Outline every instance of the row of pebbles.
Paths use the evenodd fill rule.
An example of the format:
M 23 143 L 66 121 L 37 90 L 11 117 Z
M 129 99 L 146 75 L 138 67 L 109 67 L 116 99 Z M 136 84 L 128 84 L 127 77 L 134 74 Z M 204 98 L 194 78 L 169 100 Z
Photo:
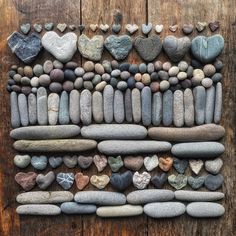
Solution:
M 74 195 L 70 192 L 66 191 L 42 192 L 31 192 L 19 194 L 16 199 L 18 203 L 23 204 L 17 207 L 17 213 L 24 215 L 58 215 L 62 213 L 67 214 L 96 214 L 101 217 L 122 217 L 142 215 L 144 213 L 148 216 L 154 218 L 172 218 L 182 215 L 186 212 L 189 216 L 199 218 L 210 218 L 222 216 L 225 212 L 224 208 L 221 204 L 214 202 L 224 198 L 224 194 L 220 192 L 207 192 L 185 191 L 157 190 L 150 189 L 148 190 L 142 190 L 134 191 L 125 196 L 124 194 L 105 191 L 87 191 L 79 192 Z M 179 201 L 187 202 L 185 204 Z

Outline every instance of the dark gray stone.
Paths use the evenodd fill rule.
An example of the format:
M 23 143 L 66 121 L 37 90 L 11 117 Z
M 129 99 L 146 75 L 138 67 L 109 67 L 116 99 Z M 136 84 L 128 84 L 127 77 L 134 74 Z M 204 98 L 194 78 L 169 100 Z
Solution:
M 205 183 L 204 183 L 206 188 L 209 190 L 214 191 L 221 187 L 224 181 L 224 177 L 220 174 L 216 175 L 210 175 L 212 174 L 208 175 L 207 175 L 205 179 Z
M 15 92 L 11 92 L 10 97 L 11 114 L 11 124 L 12 128 L 16 128 L 20 127 L 20 115 L 18 106 L 18 102 L 17 93 Z
M 175 158 L 173 162 L 173 165 L 176 171 L 181 174 L 185 174 L 184 173 L 188 166 L 188 160 L 180 160 L 176 158 Z
M 167 91 L 163 93 L 163 98 L 162 102 L 163 100 L 162 109 L 163 107 L 162 113 L 163 111 L 162 116 L 162 121 L 164 126 L 170 126 L 172 124 L 173 116 L 173 94 L 171 90 L 167 90 Z
M 64 90 L 61 94 L 60 98 L 59 109 L 59 122 L 61 125 L 65 125 L 69 123 L 70 122 L 69 113 L 69 97 L 67 92 L 65 91 Z
M 205 113 L 205 122 L 206 124 L 211 123 L 213 122 L 214 114 L 215 97 L 215 87 L 213 86 L 209 87 L 211 88 L 206 89 L 206 96 Z
M 66 190 L 70 189 L 73 184 L 74 180 L 74 174 L 72 173 L 58 173 L 56 179 L 59 184 L 59 186 L 60 184 L 62 188 Z
M 114 94 L 114 118 L 115 122 L 120 123 L 122 123 L 123 122 L 125 118 L 124 103 L 124 99 L 123 92 L 118 90 L 116 90 Z
M 144 126 L 149 126 L 151 124 L 152 112 L 152 95 L 150 87 L 147 86 L 143 88 L 141 92 L 141 103 L 142 109 L 141 107 L 142 113 L 142 122 Z

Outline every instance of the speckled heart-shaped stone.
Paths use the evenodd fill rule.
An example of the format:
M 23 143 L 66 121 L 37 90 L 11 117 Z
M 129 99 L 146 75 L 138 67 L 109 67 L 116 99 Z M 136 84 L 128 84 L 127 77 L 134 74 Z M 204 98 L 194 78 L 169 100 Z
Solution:
M 93 175 L 92 177 L 91 175 L 90 182 L 90 183 L 99 189 L 104 189 L 109 182 L 110 180 L 109 176 L 105 175 L 97 176 L 98 175 Z
M 189 176 L 188 179 L 188 183 L 192 188 L 196 190 L 197 189 L 198 189 L 203 186 L 205 180 L 205 176 L 202 176 L 194 178 L 195 177 Z
M 89 182 L 89 176 L 83 175 L 84 174 L 80 172 L 75 175 L 75 180 L 77 188 L 80 190 L 84 189 L 88 184 Z
M 98 170 L 98 172 L 100 172 L 104 170 L 107 165 L 107 158 L 103 155 L 95 155 L 93 159 L 93 161 L 96 166 Z
M 146 188 L 150 181 L 151 177 L 151 175 L 149 173 L 145 172 L 141 173 L 135 172 L 133 176 L 133 182 L 134 186 L 138 189 L 142 189 Z
M 26 173 L 22 172 L 20 172 L 15 175 L 15 180 L 25 191 L 29 191 L 35 186 L 37 174 L 34 172 L 30 172 Z
M 191 160 L 189 160 L 189 165 L 191 170 L 197 175 L 199 174 L 204 164 L 202 160 L 200 159 L 197 160 L 193 159 Z
M 184 188 L 187 184 L 187 176 L 180 174 L 177 175 L 177 176 L 173 174 L 169 176 L 168 177 L 168 181 L 171 186 L 178 190 Z

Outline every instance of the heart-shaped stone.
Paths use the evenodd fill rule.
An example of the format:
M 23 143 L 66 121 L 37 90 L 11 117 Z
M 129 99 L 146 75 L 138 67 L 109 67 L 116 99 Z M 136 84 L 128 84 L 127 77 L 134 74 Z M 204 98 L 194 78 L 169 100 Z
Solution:
M 64 32 L 67 27 L 67 24 L 63 23 L 59 23 L 58 25 L 57 23 L 57 28 L 60 32 Z
M 158 34 L 162 32 L 163 28 L 163 27 L 162 23 L 161 25 L 156 25 L 155 28 L 156 33 L 158 33 Z
M 55 179 L 55 175 L 53 171 L 51 171 L 46 174 L 47 175 L 39 174 L 37 175 L 36 182 L 39 188 L 43 190 L 47 189 L 53 182 Z
M 98 172 L 100 172 L 104 170 L 107 165 L 107 158 L 103 155 L 95 155 L 93 159 L 93 161 L 95 165 L 97 168 Z
M 127 35 L 119 36 L 109 35 L 111 36 L 107 37 L 104 43 L 104 44 L 106 48 L 113 57 L 117 60 L 121 60 L 125 59 L 128 55 L 132 48 L 132 42 L 131 37 Z
M 39 33 L 41 32 L 43 28 L 41 24 L 37 24 L 37 23 L 33 25 L 34 30 Z
M 46 168 L 47 164 L 48 161 L 46 156 L 32 156 L 31 160 L 31 164 L 35 169 L 40 170 L 44 170 Z
M 79 25 L 78 28 L 80 32 L 83 32 L 85 28 L 85 25 Z
M 162 188 L 165 183 L 166 183 L 168 176 L 166 173 L 162 173 L 162 174 L 158 176 L 158 175 L 153 176 L 151 180 L 152 184 L 157 188 Z
M 204 164 L 202 160 L 201 159 L 195 160 L 196 159 L 192 159 L 190 160 L 189 161 L 189 165 L 191 170 L 197 175 L 199 174 Z
M 205 183 L 204 181 L 205 187 L 209 190 L 214 191 L 221 187 L 223 183 L 224 179 L 222 175 L 221 174 L 215 175 L 210 175 L 212 174 L 208 175 L 207 175 L 205 179 Z
M 206 22 L 197 22 L 196 27 L 197 31 L 200 32 L 201 32 L 206 28 L 207 24 Z
M 205 169 L 209 172 L 213 174 L 218 174 L 220 171 L 223 165 L 223 162 L 221 158 L 217 158 L 213 160 L 207 160 L 205 163 Z
M 193 31 L 194 26 L 191 24 L 184 24 L 182 28 L 183 33 L 187 35 L 191 34 Z
M 176 24 L 177 25 L 173 25 L 169 26 L 169 30 L 172 32 L 176 32 L 177 28 L 178 30 L 178 25 Z
M 77 28 L 76 27 L 74 24 L 71 24 L 69 25 L 68 26 L 71 31 L 73 31 Z
M 216 22 L 211 22 L 209 23 L 209 27 L 212 32 L 217 31 L 215 30 L 219 29 L 220 25 L 219 21 L 214 21 Z
M 108 163 L 110 167 L 113 172 L 117 172 L 123 165 L 123 162 L 121 156 L 114 157 L 110 156 L 108 158 Z
M 93 175 L 92 177 L 91 175 L 90 182 L 90 183 L 99 189 L 104 189 L 108 183 L 109 183 L 110 179 L 108 175 L 100 175 L 102 176 Z
M 48 31 L 50 32 L 46 32 L 42 38 L 42 44 L 45 49 L 52 54 L 55 58 L 64 63 L 65 63 L 72 59 L 73 56 L 77 49 L 77 44 L 76 46 L 77 40 L 77 36 L 75 33 L 71 32 L 65 34 L 61 37 L 56 33 L 53 31 Z
M 173 36 L 168 36 L 164 39 L 163 43 L 163 47 L 166 53 L 170 59 L 171 61 L 176 62 L 180 61 L 185 55 L 188 51 L 191 45 L 191 42 L 189 38 L 187 37 L 177 38 Z
M 97 24 L 90 24 L 90 29 L 94 32 L 97 30 L 98 26 Z
M 109 29 L 109 25 L 107 24 L 100 24 L 99 28 L 104 32 L 107 32 Z
M 64 189 L 66 190 L 70 189 L 73 184 L 74 180 L 74 174 L 72 173 L 58 173 L 57 176 L 56 181 L 57 179 L 58 184 Z
M 159 168 L 163 170 L 164 171 L 169 171 L 171 168 L 173 164 L 173 158 L 169 157 L 165 158 L 160 157 L 162 158 L 159 158 Z
M 174 157 L 173 165 L 176 171 L 181 174 L 185 174 L 184 173 L 188 166 L 188 160 L 184 159 L 182 160 L 175 158 Z
M 69 168 L 73 168 L 77 165 L 78 161 L 78 157 L 76 155 L 72 156 L 69 156 L 67 155 L 63 157 L 63 163 Z
M 79 168 L 86 169 L 93 163 L 93 159 L 92 156 L 86 156 L 80 155 L 78 158 L 78 165 L 81 167 Z
M 127 24 L 125 28 L 126 28 L 126 29 L 130 34 L 134 34 L 139 28 L 138 25 L 134 24 L 133 25 L 129 24 Z
M 135 172 L 133 176 L 133 185 L 138 189 L 142 189 L 146 188 L 150 181 L 151 177 L 151 175 L 149 173 L 145 172 L 141 173 Z
M 119 33 L 121 29 L 121 25 L 119 24 L 113 24 L 112 27 L 112 31 L 117 34 Z
M 144 165 L 147 170 L 147 171 L 151 171 L 158 166 L 159 162 L 157 155 L 152 155 L 154 156 L 148 156 L 144 158 Z
M 29 191 L 35 186 L 37 174 L 34 172 L 30 172 L 26 173 L 22 172 L 20 172 L 15 175 L 15 180 L 25 191 Z
M 180 174 L 177 175 L 177 176 L 173 174 L 169 176 L 168 177 L 168 181 L 171 186 L 178 190 L 184 188 L 187 184 L 187 176 Z
M 197 189 L 198 189 L 203 186 L 205 180 L 205 176 L 202 176 L 194 178 L 195 177 L 189 176 L 188 179 L 188 183 L 192 188 L 196 190 Z
M 135 171 L 138 171 L 142 166 L 144 161 L 142 156 L 126 156 L 124 159 L 124 166 L 128 169 Z
M 84 174 L 80 172 L 75 175 L 75 180 L 77 188 L 80 190 L 84 189 L 88 184 L 89 182 L 89 176 L 83 175 Z
M 97 35 L 91 38 L 92 39 L 88 38 L 85 34 L 83 34 L 79 37 L 78 42 L 78 48 L 83 57 L 93 61 L 98 61 L 101 59 L 103 50 L 103 44 L 104 40 L 103 36 L 99 35 Z
M 14 163 L 17 167 L 21 168 L 25 168 L 29 165 L 31 161 L 31 157 L 28 155 L 16 155 L 14 158 Z
M 53 29 L 54 25 L 54 23 L 50 22 L 46 23 L 44 25 L 45 30 L 50 31 Z
M 221 35 L 217 34 L 209 37 L 202 36 L 198 36 L 196 37 L 192 40 L 191 49 L 192 53 L 194 57 L 203 63 L 208 63 L 214 61 L 217 56 L 221 53 L 224 47 L 224 39 Z
M 160 37 L 156 35 L 153 35 L 147 38 L 142 36 L 138 36 L 135 40 L 134 42 L 134 46 L 136 50 L 142 59 L 146 61 L 152 61 L 160 54 L 162 47 L 162 45 Z
M 114 173 L 111 175 L 110 180 L 111 185 L 117 190 L 119 191 L 123 191 L 127 188 L 132 184 L 132 176 L 133 176 L 131 171 L 127 171 L 121 174 L 115 173 Z
M 28 34 L 31 28 L 31 25 L 28 23 L 24 24 L 23 23 L 20 27 L 22 33 L 24 34 Z
M 15 53 L 18 58 L 22 61 L 27 64 L 30 63 L 35 60 L 37 56 L 42 48 L 41 40 L 39 36 L 35 33 L 32 33 L 32 34 L 28 36 L 24 36 L 21 34 L 17 32 L 14 32 L 8 37 L 7 42 L 8 40 L 8 45 L 13 53 Z
M 149 24 L 142 24 L 142 30 L 143 34 L 147 35 L 152 29 L 152 23 L 147 23 Z
M 63 161 L 62 157 L 50 157 L 49 159 L 49 163 L 52 168 L 56 168 L 60 166 L 61 165 Z

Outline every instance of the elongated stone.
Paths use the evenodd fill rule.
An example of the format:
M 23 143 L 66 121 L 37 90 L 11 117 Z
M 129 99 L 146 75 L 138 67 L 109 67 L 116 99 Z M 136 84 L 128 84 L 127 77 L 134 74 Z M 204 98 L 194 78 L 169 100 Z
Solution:
M 114 94 L 114 90 L 112 86 L 111 85 L 107 85 L 104 89 L 103 94 L 103 103 L 104 115 L 104 119 L 106 123 L 111 123 L 113 120 L 113 113 L 114 111 L 113 106 Z
M 176 127 L 182 127 L 184 124 L 184 111 L 183 96 L 183 92 L 181 90 L 177 90 L 174 92 L 173 107 L 173 122 Z
M 152 103 L 152 124 L 155 126 L 159 126 L 162 120 L 162 94 L 163 93 L 157 92 L 153 94 Z
M 97 215 L 101 217 L 125 217 L 141 215 L 143 212 L 143 207 L 141 206 L 134 206 L 130 205 L 126 204 L 128 205 L 118 206 L 107 206 L 99 207 L 96 212 Z
M 185 88 L 184 95 L 184 117 L 185 125 L 188 126 L 193 126 L 194 124 L 194 103 L 193 94 L 191 89 L 187 88 L 186 90 Z
M 114 94 L 114 118 L 115 122 L 120 123 L 122 123 L 123 122 L 125 117 L 124 104 L 124 97 L 122 91 L 118 90 L 116 90 Z
M 92 103 L 92 99 L 91 92 L 88 90 L 86 89 L 82 91 L 80 99 L 80 104 L 81 120 L 84 125 L 88 125 L 91 124 L 92 120 L 92 106 L 91 108 Z
M 22 205 L 17 207 L 16 212 L 21 215 L 59 215 L 61 212 L 61 208 L 55 205 L 49 204 L 25 204 L 27 205 Z
M 75 202 L 63 202 L 60 207 L 62 212 L 66 214 L 91 214 L 96 213 L 97 208 L 96 205 L 88 204 L 79 204 Z
M 155 140 L 166 141 L 180 142 L 199 141 L 211 141 L 218 140 L 223 137 L 225 133 L 225 129 L 222 126 L 214 124 L 206 124 L 204 125 L 186 128 L 158 127 L 153 127 L 148 129 L 148 136 Z
M 73 124 L 78 124 L 80 121 L 80 94 L 77 90 L 73 90 L 70 92 L 69 99 L 69 113 L 70 119 Z
M 99 125 L 93 124 L 91 125 L 82 127 L 81 131 L 81 135 L 85 138 L 89 138 L 97 140 L 107 140 L 112 139 L 110 140 L 119 139 L 142 139 L 146 138 L 147 134 L 147 131 L 145 127 L 139 125 L 129 124 L 101 124 Z
M 215 95 L 215 90 L 214 86 L 212 86 L 206 90 L 206 97 L 205 114 L 205 123 L 207 124 L 212 123 L 214 116 L 214 111 Z
M 104 115 L 103 110 L 103 100 L 102 93 L 98 91 L 95 91 L 92 96 L 92 112 L 93 118 L 96 123 L 102 123 Z
M 193 217 L 202 218 L 220 217 L 221 216 L 225 213 L 225 209 L 221 204 L 210 202 L 195 202 L 187 205 L 186 210 L 187 214 Z
M 171 153 L 176 156 L 180 158 L 190 158 L 188 159 L 195 158 L 202 158 L 206 159 L 213 158 L 217 157 L 224 153 L 225 148 L 223 147 L 225 146 L 220 143 L 216 142 L 197 142 L 191 143 L 182 143 L 173 145 L 172 150 L 171 148 Z
M 20 117 L 21 125 L 23 126 L 27 126 L 29 125 L 28 108 L 27 100 L 26 96 L 22 93 L 18 95 L 18 104 Z
M 15 142 L 14 142 L 13 146 L 16 150 L 20 151 L 31 152 L 77 152 L 89 150 L 96 148 L 97 144 L 96 141 L 92 140 L 78 139 L 62 139 L 58 140 L 38 140 L 34 141 L 28 140 L 19 140 Z
M 216 86 L 215 97 L 214 115 L 214 122 L 216 123 L 220 123 L 221 119 L 222 111 L 222 85 L 219 81 Z
M 15 129 L 10 132 L 10 136 L 14 139 L 38 140 L 47 139 L 59 139 L 68 138 L 76 136 L 80 133 L 80 127 L 75 125 L 58 125 L 56 126 L 37 126 L 23 127 Z
M 58 94 L 54 93 L 50 93 L 48 97 L 48 123 L 51 125 L 56 125 L 58 121 L 58 117 L 59 107 L 60 99 Z
M 164 126 L 170 126 L 172 124 L 173 118 L 173 94 L 171 90 L 167 90 L 167 91 L 163 93 L 163 102 L 162 109 L 163 107 L 162 116 L 162 121 Z
M 69 97 L 67 92 L 65 91 L 64 90 L 61 94 L 60 98 L 59 111 L 59 122 L 61 125 L 65 125 L 69 123 L 70 122 L 69 115 Z
M 10 97 L 11 114 L 11 124 L 12 128 L 16 128 L 20 127 L 20 115 L 18 105 L 18 100 L 16 92 L 11 92 Z
M 67 191 L 34 191 L 32 192 L 27 192 L 19 194 L 16 198 L 16 201 L 21 204 L 34 204 L 53 203 L 61 203 L 67 201 L 72 201 L 74 196 L 73 195 L 71 192 Z
M 39 87 L 37 91 L 37 116 L 38 124 L 41 125 L 47 125 L 48 121 L 48 116 L 47 111 L 48 113 L 47 102 L 47 92 L 45 88 L 43 87 Z
M 170 200 L 174 199 L 174 192 L 170 190 L 149 189 L 148 189 L 144 190 L 139 190 L 131 192 L 127 195 L 127 202 L 131 204 L 144 204 L 154 202 L 170 201 Z
M 28 106 L 29 118 L 29 122 L 31 125 L 35 125 L 37 122 L 37 102 L 35 94 L 31 93 L 30 93 L 28 97 Z
M 130 140 L 125 141 L 119 140 L 112 140 L 108 141 L 103 141 L 98 144 L 98 150 L 102 153 L 109 155 L 118 155 L 133 154 L 152 153 L 168 151 L 170 150 L 172 145 L 170 143 L 166 142 L 150 141 L 144 140 L 140 141 Z
M 125 99 L 125 117 L 127 122 L 130 123 L 131 123 L 133 119 L 132 118 L 132 103 L 131 94 L 131 90 L 129 89 L 128 88 L 125 92 L 124 101 Z
M 205 112 L 206 96 L 206 92 L 204 87 L 202 86 L 198 86 L 193 89 L 194 100 L 195 116 L 195 121 L 197 125 L 201 125 L 204 124 L 205 118 Z
M 196 201 L 216 201 L 224 198 L 224 193 L 220 192 L 211 192 L 195 191 L 181 190 L 177 190 L 179 191 L 175 191 L 174 196 L 175 194 L 175 199 L 183 201 L 191 201 L 189 202 Z
M 141 107 L 142 113 L 142 121 L 143 125 L 147 126 L 151 124 L 152 110 L 152 106 L 151 102 L 152 98 L 152 95 L 150 87 L 147 86 L 143 88 L 141 92 L 141 99 L 142 109 Z
M 141 120 L 142 115 L 141 110 L 141 96 L 140 91 L 136 88 L 132 90 L 132 95 L 131 93 L 132 99 L 132 111 L 134 123 L 139 123 Z
M 126 197 L 124 194 L 120 193 L 105 191 L 83 191 L 81 192 L 77 192 L 74 197 L 74 200 L 79 203 L 95 204 L 100 205 L 124 205 L 126 202 Z

